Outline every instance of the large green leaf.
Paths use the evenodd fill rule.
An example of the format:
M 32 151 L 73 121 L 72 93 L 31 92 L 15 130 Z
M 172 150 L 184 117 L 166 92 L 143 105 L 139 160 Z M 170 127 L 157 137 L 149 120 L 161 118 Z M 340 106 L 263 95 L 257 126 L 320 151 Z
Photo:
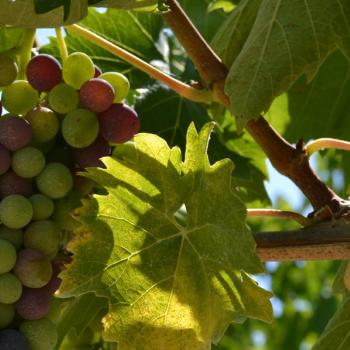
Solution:
M 74 260 L 65 273 L 61 296 L 73 296 L 88 292 L 94 292 L 98 295 L 108 297 L 110 301 L 109 313 L 104 321 L 107 338 L 119 342 L 118 349 L 138 349 L 141 343 L 144 349 L 209 349 L 211 342 L 219 339 L 231 321 L 243 321 L 246 316 L 270 321 L 272 311 L 269 301 L 270 293 L 259 288 L 243 270 L 249 273 L 261 272 L 261 266 L 254 250 L 255 243 L 245 223 L 245 208 L 231 186 L 232 162 L 226 159 L 210 165 L 206 151 L 212 125 L 207 124 L 198 135 L 193 125 L 188 130 L 185 163 L 181 159 L 181 152 L 177 147 L 170 149 L 163 139 L 151 134 L 140 134 L 135 137 L 136 157 L 120 160 L 113 158 L 105 158 L 106 169 L 89 169 L 89 176 L 108 191 L 106 195 L 95 195 L 93 200 L 87 201 L 77 216 L 86 227 L 72 242 L 68 248 L 74 252 Z M 187 222 L 181 225 L 175 218 L 175 213 L 184 206 L 187 211 Z
M 244 1 L 234 10 L 231 16 L 236 16 L 245 36 L 248 32 L 247 24 L 253 23 L 242 48 L 231 66 L 226 85 L 226 91 L 231 101 L 231 110 L 241 125 L 250 119 L 259 116 L 262 112 L 267 111 L 274 99 L 285 91 L 304 73 L 310 81 L 313 78 L 328 55 L 338 47 L 350 58 L 350 3 L 346 0 L 298 0 L 294 1 L 284 0 L 262 0 L 256 16 L 255 21 L 251 21 L 257 8 Z M 241 42 L 241 30 L 234 30 L 226 24 L 226 30 L 221 31 L 221 38 L 216 40 L 216 45 L 222 45 L 227 47 L 227 41 L 236 42 Z M 229 44 L 233 51 L 233 57 L 236 53 L 237 45 Z M 224 49 L 223 53 L 225 57 L 230 56 Z M 243 7 L 248 9 L 244 11 Z
M 11 49 L 17 46 L 19 42 L 23 32 L 23 30 L 19 28 L 0 28 L 0 52 L 6 51 Z
M 81 25 L 99 34 L 108 40 L 122 47 L 148 62 L 155 60 L 163 60 L 163 57 L 156 45 L 162 26 L 162 21 L 160 17 L 147 13 L 134 12 L 121 10 L 108 10 L 105 14 L 92 9 Z M 81 51 L 87 53 L 94 61 L 98 65 L 105 71 L 119 71 L 127 74 L 133 88 L 143 86 L 149 82 L 150 78 L 146 75 L 105 50 L 89 42 L 89 41 L 68 33 L 66 40 L 69 52 Z M 52 38 L 50 44 L 40 50 L 58 57 L 59 55 L 56 39 Z

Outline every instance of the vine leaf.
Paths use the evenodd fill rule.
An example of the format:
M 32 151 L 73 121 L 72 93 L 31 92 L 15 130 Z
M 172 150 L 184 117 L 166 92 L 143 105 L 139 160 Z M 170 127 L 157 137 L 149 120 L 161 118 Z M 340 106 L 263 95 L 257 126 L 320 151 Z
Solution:
M 346 0 L 324 0 L 320 1 L 304 0 L 297 0 L 292 2 L 287 0 L 261 0 L 254 20 L 256 7 L 252 6 L 258 2 L 243 1 L 233 12 L 227 21 L 231 21 L 221 33 L 220 38 L 216 38 L 216 45 L 227 46 L 228 36 L 232 50 L 232 57 L 236 54 L 237 45 L 231 44 L 236 41 L 242 42 L 241 33 L 248 34 L 244 39 L 244 43 L 230 67 L 225 89 L 231 101 L 231 110 L 242 127 L 250 119 L 257 117 L 263 112 L 267 111 L 274 99 L 288 89 L 301 75 L 305 74 L 310 82 L 328 55 L 338 47 L 350 60 L 350 3 Z M 224 49 L 223 56 L 227 61 L 228 54 Z M 238 28 L 232 31 L 233 26 Z
M 104 188 L 107 193 L 94 196 L 92 200 L 87 200 L 76 215 L 84 226 L 67 248 L 74 253 L 73 262 L 63 274 L 63 284 L 60 291 L 61 297 L 69 297 L 91 292 L 109 299 L 109 312 L 104 321 L 106 339 L 119 342 L 118 349 L 137 349 L 141 342 L 144 349 L 208 349 L 212 341 L 218 341 L 231 321 L 242 322 L 247 316 L 271 322 L 272 312 L 270 301 L 271 294 L 259 287 L 246 273 L 261 273 L 262 267 L 254 251 L 255 243 L 245 223 L 245 207 L 231 186 L 232 161 L 225 159 L 210 165 L 206 151 L 213 124 L 206 124 L 198 134 L 193 124 L 188 129 L 185 162 L 181 161 L 181 152 L 177 147 L 171 148 L 160 137 L 150 134 L 140 134 L 135 137 L 135 152 L 129 157 L 127 153 L 121 158 L 105 158 L 106 169 L 89 168 L 88 176 Z M 176 213 L 185 206 L 187 210 L 187 221 L 182 225 L 176 218 Z

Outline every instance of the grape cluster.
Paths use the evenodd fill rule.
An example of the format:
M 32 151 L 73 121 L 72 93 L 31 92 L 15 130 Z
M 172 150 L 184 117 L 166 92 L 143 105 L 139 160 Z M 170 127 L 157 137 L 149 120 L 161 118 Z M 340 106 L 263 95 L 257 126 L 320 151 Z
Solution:
M 104 167 L 99 158 L 110 155 L 113 145 L 127 142 L 139 131 L 140 123 L 134 110 L 123 103 L 129 91 L 129 82 L 123 74 L 112 72 L 102 73 L 85 53 L 73 53 L 65 59 L 62 66 L 54 57 L 42 54 L 33 57 L 28 64 L 26 74 L 28 80 L 17 80 L 17 66 L 15 61 L 5 55 L 0 55 L 0 84 L 3 88 L 1 102 L 8 113 L 0 116 L 0 315 L 0 349 L 15 350 L 52 350 L 57 340 L 57 332 L 54 319 L 50 314 L 54 294 L 60 284 L 59 274 L 62 267 L 58 262 L 57 256 L 62 248 L 62 231 L 53 218 L 58 202 L 77 190 L 82 196 L 91 193 L 92 189 L 77 173 L 87 167 Z

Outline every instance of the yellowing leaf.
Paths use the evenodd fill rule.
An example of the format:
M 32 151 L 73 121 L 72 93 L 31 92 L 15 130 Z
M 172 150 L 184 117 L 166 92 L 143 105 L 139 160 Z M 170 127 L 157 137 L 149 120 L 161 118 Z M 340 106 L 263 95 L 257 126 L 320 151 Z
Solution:
M 74 260 L 63 276 L 64 282 L 60 292 L 65 297 L 92 292 L 109 299 L 109 313 L 104 321 L 106 339 L 119 342 L 118 349 L 124 350 L 143 349 L 210 349 L 211 342 L 218 341 L 231 321 L 242 322 L 247 316 L 270 321 L 272 316 L 270 293 L 261 289 L 243 270 L 249 273 L 262 272 L 262 267 L 254 251 L 255 243 L 245 223 L 245 207 L 232 189 L 231 182 L 232 162 L 224 159 L 210 166 L 207 154 L 208 141 L 213 125 L 208 123 L 198 135 L 193 125 L 188 130 L 186 155 L 183 163 L 179 148 L 171 148 L 158 136 L 150 134 L 140 134 L 135 137 L 135 152 L 132 157 L 105 158 L 106 169 L 89 169 L 89 176 L 107 191 L 86 202 L 77 215 L 85 227 L 70 244 L 69 248 L 74 254 Z M 187 223 L 181 224 L 175 217 L 180 208 L 187 210 Z

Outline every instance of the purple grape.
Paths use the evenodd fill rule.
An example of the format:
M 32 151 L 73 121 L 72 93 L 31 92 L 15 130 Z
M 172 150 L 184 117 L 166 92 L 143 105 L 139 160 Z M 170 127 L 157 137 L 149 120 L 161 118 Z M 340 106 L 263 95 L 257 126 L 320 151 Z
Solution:
M 40 92 L 47 92 L 57 85 L 62 81 L 62 68 L 60 63 L 53 57 L 45 54 L 41 54 L 33 57 L 30 61 L 27 66 L 27 77 L 28 81 L 34 88 Z
M 29 124 L 25 119 L 15 116 L 10 116 L 5 118 L 0 119 L 0 143 L 4 146 L 11 151 L 15 151 L 29 144 L 32 139 L 32 132 L 31 128 Z
M 18 278 L 25 287 L 34 288 L 40 288 L 48 284 L 51 279 L 53 270 L 52 265 L 48 258 L 42 253 L 38 251 L 30 249 L 24 249 L 17 254 L 17 259 L 16 264 L 13 271 Z
M 114 90 L 111 84 L 103 79 L 93 78 L 82 85 L 79 92 L 80 101 L 82 106 L 86 108 L 95 113 L 99 113 L 104 111 L 108 109 L 112 105 L 114 98 Z
M 0 349 L 3 350 L 29 350 L 29 347 L 24 336 L 18 331 L 13 329 L 6 329 L 1 331 L 0 332 Z
M 0 177 L 0 198 L 4 198 L 12 194 L 16 194 L 28 197 L 32 196 L 34 192 L 34 187 L 31 181 L 18 176 L 11 170 L 1 176 Z
M 16 302 L 15 307 L 17 312 L 23 319 L 28 320 L 35 320 L 40 319 L 44 317 L 48 314 L 50 307 L 51 294 L 49 290 L 45 287 L 39 288 L 30 288 L 24 287 L 21 298 Z
M 108 143 L 105 139 L 100 136 L 89 146 L 84 148 L 73 148 L 73 156 L 75 161 L 78 166 L 82 168 L 93 167 L 104 167 L 104 165 L 100 159 L 101 158 L 110 154 L 110 148 Z
M 58 263 L 54 262 L 52 262 L 52 276 L 49 282 L 46 286 L 42 287 L 45 288 L 50 294 L 54 294 L 59 288 L 62 281 L 63 280 L 59 277 L 58 277 L 61 271 L 61 269 Z
M 100 126 L 100 135 L 108 141 L 112 143 L 124 143 L 131 139 L 138 132 L 140 128 L 140 122 L 136 112 L 125 104 L 113 104 L 109 109 L 103 112 L 98 115 Z
M 11 157 L 9 151 L 4 146 L 0 144 L 0 175 L 1 175 L 7 172 L 11 164 Z
M 101 68 L 96 65 L 94 65 L 95 71 L 94 78 L 98 78 L 102 73 L 102 72 Z

